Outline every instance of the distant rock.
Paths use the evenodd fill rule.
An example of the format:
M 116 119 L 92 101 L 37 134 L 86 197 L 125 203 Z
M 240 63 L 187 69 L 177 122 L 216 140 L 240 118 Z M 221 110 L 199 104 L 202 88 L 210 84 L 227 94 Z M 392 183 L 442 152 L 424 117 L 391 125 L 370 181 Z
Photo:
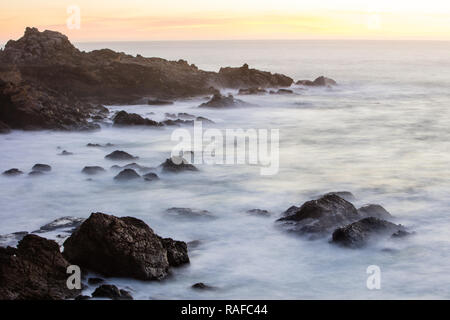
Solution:
M 356 221 L 361 217 L 355 207 L 349 202 L 336 195 L 330 194 L 332 195 L 326 195 L 316 200 L 312 200 L 305 203 L 299 208 L 297 207 L 292 207 L 288 209 L 288 214 L 278 220 L 280 222 L 290 231 L 305 235 L 316 236 L 323 236 L 330 232 L 334 229 Z
M 69 152 L 65 150 L 64 150 L 58 155 L 66 156 L 73 155 L 73 153 L 71 152 Z
M 123 151 L 117 150 L 105 156 L 106 159 L 113 160 L 117 160 L 121 161 L 128 160 L 134 160 L 139 158 L 140 157 L 130 155 L 129 153 Z
M 297 81 L 296 85 L 313 86 L 317 86 L 315 87 L 324 86 L 333 86 L 337 85 L 336 81 L 332 79 L 324 77 L 325 76 L 320 76 L 313 81 L 307 80 L 301 80 Z
M 41 176 L 45 174 L 43 171 L 32 171 L 28 173 L 28 175 L 34 177 Z
M 36 164 L 32 167 L 32 171 L 46 172 L 50 172 L 52 169 L 50 165 L 44 164 Z
M 23 231 L 19 231 L 21 232 L 16 232 L 9 234 L 4 235 L 0 235 L 0 247 L 5 247 L 9 246 L 13 247 L 17 245 L 17 243 L 25 237 L 28 233 L 29 232 Z
M 149 172 L 147 171 L 154 169 L 151 167 L 142 166 L 137 163 L 129 163 L 129 164 L 122 166 L 115 165 L 110 168 L 113 169 L 117 170 L 122 169 L 130 169 L 137 170 L 141 172 Z
M 36 231 L 33 231 L 33 233 L 41 233 L 58 230 L 59 229 L 65 229 L 70 228 L 73 230 L 80 226 L 85 219 L 83 218 L 68 216 L 64 217 L 63 217 L 56 219 L 53 221 L 40 227 L 40 229 Z
M 192 286 L 193 289 L 200 290 L 210 290 L 214 289 L 214 288 L 204 283 L 200 282 L 201 283 L 196 283 L 193 285 Z
M 345 247 L 354 248 L 359 248 L 363 247 L 376 237 L 385 237 L 394 236 L 401 234 L 409 234 L 402 225 L 397 225 L 387 221 L 372 217 L 363 219 L 341 228 L 335 230 L 332 236 L 332 242 Z
M 104 145 L 103 145 L 96 143 L 89 143 L 85 146 L 90 147 L 113 147 L 114 145 L 115 144 L 108 143 Z
M 289 89 L 280 89 L 276 91 L 270 91 L 270 94 L 276 94 L 283 95 L 290 94 L 294 94 L 294 91 Z
M 180 158 L 175 161 L 179 162 L 179 164 L 174 163 L 171 157 L 170 159 L 166 159 L 166 161 L 160 165 L 165 172 L 177 173 L 185 171 L 198 171 L 198 169 L 193 165 L 188 163 L 185 159 L 181 158 Z
M 144 175 L 143 176 L 144 180 L 149 181 L 154 181 L 159 180 L 159 178 L 157 174 L 150 172 L 152 173 L 148 173 Z
M 125 111 L 120 111 L 114 116 L 113 120 L 114 126 L 146 126 L 159 127 L 163 125 L 161 123 L 147 118 L 143 118 L 143 117 L 135 113 L 128 113 Z
M 135 170 L 131 169 L 123 169 L 119 174 L 114 177 L 114 180 L 119 181 L 128 181 L 138 179 L 140 178 L 140 176 Z
M 89 175 L 94 175 L 106 172 L 107 171 L 103 168 L 99 166 L 86 166 L 82 169 L 82 173 Z
M 199 108 L 212 108 L 217 109 L 235 107 L 249 106 L 250 104 L 247 103 L 241 100 L 235 99 L 230 93 L 228 96 L 224 96 L 219 93 L 217 93 L 207 102 L 204 103 L 199 106 Z
M 64 256 L 73 263 L 92 271 L 111 277 L 129 277 L 144 280 L 156 280 L 166 277 L 169 271 L 170 262 L 173 257 L 179 257 L 184 254 L 187 258 L 187 248 L 184 252 L 184 246 L 177 244 L 173 246 L 154 233 L 152 229 L 141 220 L 131 217 L 120 218 L 102 213 L 93 213 L 64 243 Z
M 7 170 L 2 173 L 2 175 L 9 176 L 15 176 L 22 175 L 23 173 L 23 172 L 16 168 L 12 168 L 12 169 Z
M 8 247 L 6 248 L 0 247 L 0 300 L 57 300 L 73 298 L 79 295 L 82 291 L 77 289 L 69 290 L 66 283 L 68 275 L 66 272 L 69 263 L 62 255 L 58 244 L 54 241 L 45 239 L 35 235 L 26 235 L 19 243 L 17 248 Z
M 151 99 L 149 100 L 148 100 L 147 104 L 150 105 L 172 105 L 173 103 L 172 101 L 164 100 L 155 99 Z
M 240 89 L 238 93 L 240 95 L 258 95 L 267 93 L 267 90 L 264 89 L 259 87 L 254 87 L 250 88 Z
M 95 289 L 96 290 L 92 293 L 92 297 L 101 298 L 106 298 L 114 300 L 133 300 L 133 298 L 129 292 L 125 290 L 121 289 L 120 290 L 114 285 L 110 285 L 104 284 Z
M 376 204 L 368 204 L 358 209 L 358 212 L 361 216 L 366 217 L 374 217 L 380 219 L 388 220 L 392 218 L 392 215 L 385 209 L 381 206 Z
M 257 216 L 265 217 L 269 217 L 271 215 L 269 211 L 261 209 L 250 209 L 252 210 L 247 210 L 246 213 Z
M 173 207 L 166 210 L 167 213 L 173 216 L 187 218 L 214 218 L 214 217 L 209 211 L 205 210 L 199 210 L 188 208 Z

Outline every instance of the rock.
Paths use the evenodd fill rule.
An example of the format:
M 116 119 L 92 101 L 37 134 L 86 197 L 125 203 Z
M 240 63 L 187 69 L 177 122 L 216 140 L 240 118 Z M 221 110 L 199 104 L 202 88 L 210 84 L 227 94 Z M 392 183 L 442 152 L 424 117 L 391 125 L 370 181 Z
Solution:
M 207 118 L 199 116 L 200 117 L 198 117 L 194 120 L 199 121 L 200 121 L 204 123 L 210 124 L 214 124 L 215 122 Z
M 266 90 L 259 87 L 251 87 L 253 88 L 240 89 L 238 93 L 240 95 L 256 95 L 268 93 L 267 92 Z
M 176 162 L 181 162 L 178 164 L 176 164 L 172 161 L 173 157 L 172 158 L 166 159 L 166 161 L 160 165 L 165 172 L 177 173 L 185 171 L 198 171 L 198 170 L 194 165 L 190 164 L 184 159 L 182 158 L 176 159 Z
M 153 173 L 148 173 L 144 175 L 143 176 L 144 180 L 148 181 L 152 181 L 159 180 L 159 176 L 158 178 L 157 174 Z
M 100 278 L 92 277 L 94 278 L 89 278 L 88 280 L 88 284 L 92 285 L 96 285 L 100 283 L 103 283 L 104 281 L 104 279 Z
M 161 240 L 164 247 L 167 251 L 167 257 L 168 261 L 171 266 L 179 266 L 183 264 L 186 264 L 190 262 L 188 255 L 188 251 L 186 242 L 181 241 L 177 241 L 170 238 L 165 238 Z
M 114 177 L 114 180 L 119 181 L 128 181 L 141 178 L 140 177 L 140 176 L 135 170 L 131 169 L 123 169 L 119 174 Z
M 347 191 L 339 191 L 335 192 L 330 192 L 324 195 L 336 195 L 348 201 L 352 201 L 356 200 L 356 198 L 351 192 Z
M 193 289 L 200 290 L 209 290 L 214 289 L 214 288 L 204 283 L 200 282 L 201 283 L 196 283 L 193 285 L 192 286 Z
M 99 144 L 95 143 L 89 143 L 85 146 L 90 147 L 113 147 L 114 145 L 115 144 L 108 143 L 104 145 Z
M 250 209 L 252 210 L 247 210 L 246 213 L 257 216 L 260 216 L 267 217 L 271 215 L 269 211 L 260 209 Z
M 9 234 L 4 235 L 0 235 L 0 247 L 4 247 L 11 246 L 11 247 L 16 246 L 19 241 L 23 239 L 23 237 L 27 235 L 29 233 L 25 231 L 20 231 L 22 232 L 16 232 Z
M 88 175 L 94 175 L 106 172 L 107 171 L 103 168 L 99 166 L 85 166 L 82 170 L 81 172 Z
M 85 219 L 76 217 L 66 216 L 67 217 L 62 217 L 55 220 L 43 226 L 41 226 L 39 230 L 33 231 L 33 233 L 40 233 L 52 231 L 60 229 L 65 229 L 70 228 L 73 230 L 79 227 Z
M 337 85 L 336 81 L 332 79 L 324 77 L 325 76 L 320 76 L 313 81 L 307 80 L 300 80 L 296 83 L 297 85 L 312 86 L 333 86 Z
M 219 93 L 217 93 L 207 102 L 204 103 L 199 106 L 199 108 L 212 108 L 216 109 L 225 108 L 236 107 L 249 106 L 249 104 L 244 102 L 244 101 L 236 99 L 230 94 L 228 96 L 224 96 Z
M 32 171 L 27 174 L 30 176 L 39 176 L 44 175 L 44 172 L 40 171 Z
M 205 210 L 197 210 L 189 208 L 184 208 L 174 207 L 166 210 L 167 213 L 173 216 L 179 217 L 192 218 L 214 218 L 214 217 L 209 211 Z
M 148 100 L 147 104 L 150 105 L 171 105 L 174 103 L 171 101 L 155 99 L 150 99 L 152 100 Z
M 73 298 L 79 295 L 81 290 L 74 289 L 72 290 L 68 289 L 66 283 L 68 275 L 66 272 L 69 265 L 68 261 L 64 258 L 60 252 L 58 244 L 54 241 L 45 239 L 35 235 L 26 235 L 19 243 L 17 248 L 8 247 L 6 248 L 0 247 L 0 300 L 56 300 Z
M 110 168 L 116 170 L 125 169 L 129 169 L 138 170 L 141 172 L 147 172 L 150 170 L 151 170 L 155 168 L 142 166 L 136 163 L 129 163 L 129 164 L 122 166 L 115 165 Z
M 293 90 L 285 89 L 280 89 L 277 91 L 270 91 L 270 94 L 294 94 L 294 91 Z
M 71 262 L 89 270 L 111 277 L 129 277 L 144 280 L 155 280 L 163 278 L 168 274 L 170 263 L 168 257 L 168 251 L 164 245 L 161 237 L 157 235 L 141 220 L 130 217 L 119 218 L 101 213 L 93 213 L 64 243 L 64 254 Z
M 401 233 L 408 234 L 402 225 L 397 225 L 387 221 L 372 217 L 363 219 L 341 228 L 335 230 L 332 236 L 332 242 L 345 247 L 354 248 L 360 248 L 366 246 L 374 237 L 391 236 Z
M 172 119 L 176 119 L 177 115 L 173 113 L 165 113 L 165 117 L 168 118 Z
M 196 119 L 196 116 L 192 115 L 193 114 L 183 113 L 178 113 L 178 118 L 185 120 L 191 120 Z
M 143 118 L 143 117 L 135 113 L 128 113 L 125 111 L 121 111 L 116 114 L 114 118 L 113 117 L 114 126 L 150 126 L 159 127 L 163 125 L 160 123 L 147 118 Z
M 358 209 L 358 212 L 361 216 L 366 217 L 375 217 L 375 218 L 387 220 L 392 219 L 392 215 L 385 209 L 381 206 L 376 204 L 368 204 Z
M 278 221 L 283 223 L 287 230 L 301 234 L 316 236 L 323 236 L 337 228 L 353 222 L 361 218 L 356 209 L 352 204 L 336 195 L 326 195 L 316 200 L 308 201 L 299 208 L 292 207 L 288 209 L 288 215 L 277 220 Z
M 79 301 L 84 300 L 89 300 L 92 298 L 89 296 L 83 295 L 79 295 L 73 300 L 81 300 Z
M 104 284 L 95 289 L 95 290 L 92 294 L 93 297 L 100 298 L 108 298 L 114 300 L 133 300 L 133 298 L 129 292 L 125 290 L 121 289 L 120 290 L 114 285 L 108 285 Z
M 118 150 L 115 151 L 105 156 L 106 159 L 113 160 L 118 160 L 122 161 L 127 160 L 134 160 L 139 158 L 140 157 L 133 156 L 126 152 Z
M 72 155 L 74 154 L 71 152 L 69 152 L 65 150 L 63 150 L 59 155 L 65 156 Z
M 286 76 L 279 74 L 274 74 L 254 69 L 250 69 L 248 65 L 244 64 L 242 67 L 238 68 L 221 68 L 219 72 L 219 80 L 220 84 L 218 87 L 234 88 L 253 87 L 259 87 L 263 88 L 272 87 L 289 87 L 293 83 L 292 79 Z
M 23 172 L 16 168 L 12 168 L 12 169 L 7 170 L 2 173 L 3 175 L 8 176 L 15 176 L 23 174 Z
M 32 167 L 32 171 L 48 172 L 52 171 L 50 170 L 52 169 L 50 165 L 44 164 L 36 164 Z

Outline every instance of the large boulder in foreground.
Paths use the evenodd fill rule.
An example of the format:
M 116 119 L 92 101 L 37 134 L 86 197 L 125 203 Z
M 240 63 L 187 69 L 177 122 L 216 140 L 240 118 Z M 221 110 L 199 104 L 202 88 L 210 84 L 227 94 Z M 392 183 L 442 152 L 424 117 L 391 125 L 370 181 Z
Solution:
M 19 243 L 17 248 L 8 247 L 6 248 L 0 247 L 0 300 L 50 300 L 74 298 L 80 294 L 80 290 L 73 289 L 73 290 L 68 289 L 66 283 L 69 274 L 66 273 L 69 262 L 64 258 L 60 252 L 58 244 L 54 241 L 45 239 L 35 235 L 26 235 Z
M 93 213 L 64 243 L 64 255 L 67 259 L 83 268 L 111 277 L 129 277 L 144 280 L 155 280 L 163 278 L 168 274 L 170 266 L 176 266 L 182 263 L 188 263 L 187 247 L 180 244 L 174 244 L 167 239 L 163 239 L 154 233 L 152 229 L 141 220 L 131 217 L 120 218 L 102 213 Z
M 332 242 L 339 245 L 350 248 L 360 248 L 366 246 L 369 242 L 375 238 L 390 237 L 388 236 L 397 237 L 401 237 L 409 234 L 402 225 L 397 225 L 393 223 L 373 217 L 369 217 L 353 223 L 347 226 L 335 230 L 332 236 Z
M 353 222 L 361 218 L 356 208 L 349 202 L 334 194 L 328 194 L 316 200 L 312 200 L 305 203 L 300 207 L 296 207 L 294 206 L 288 209 L 284 217 L 280 218 L 278 221 L 284 224 L 289 231 L 309 235 L 325 235 L 336 228 Z

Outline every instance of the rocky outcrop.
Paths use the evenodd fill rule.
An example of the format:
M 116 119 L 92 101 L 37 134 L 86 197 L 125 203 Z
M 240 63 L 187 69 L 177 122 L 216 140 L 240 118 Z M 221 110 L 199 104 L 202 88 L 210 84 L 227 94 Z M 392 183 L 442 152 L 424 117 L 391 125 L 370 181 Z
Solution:
M 325 76 L 320 76 L 313 81 L 307 80 L 300 80 L 295 83 L 298 85 L 311 86 L 318 87 L 329 86 L 333 86 L 337 85 L 337 82 L 334 80 L 329 78 L 323 77 Z
M 129 104 L 137 102 L 147 97 L 147 104 L 160 104 L 170 99 L 212 94 L 218 90 L 213 87 L 239 88 L 244 87 L 270 87 L 291 86 L 292 79 L 283 75 L 251 69 L 246 65 L 239 68 L 222 68 L 218 73 L 199 70 L 195 65 L 189 65 L 185 60 L 169 61 L 158 58 L 145 58 L 141 56 L 136 57 L 106 49 L 82 52 L 73 46 L 65 35 L 52 31 L 39 32 L 37 28 L 27 28 L 22 39 L 8 41 L 0 55 L 0 126 L 5 133 L 9 127 L 13 129 L 51 129 L 78 130 L 95 129 L 100 127 L 91 122 L 89 118 L 99 120 L 106 115 L 98 104 Z
M 277 220 L 284 225 L 289 231 L 295 232 L 300 234 L 322 236 L 326 235 L 336 228 L 353 222 L 357 220 L 361 217 L 356 208 L 349 202 L 333 194 L 323 196 L 316 200 L 312 200 L 305 203 L 300 207 L 290 207 L 283 217 Z
M 114 300 L 133 300 L 133 298 L 129 292 L 123 289 L 119 289 L 114 285 L 110 285 L 104 284 L 95 289 L 96 290 L 92 293 L 92 297 L 99 298 L 106 298 Z
M 241 107 L 247 106 L 251 105 L 239 99 L 235 99 L 230 93 L 228 96 L 224 96 L 219 93 L 217 93 L 207 102 L 203 103 L 198 107 L 201 108 L 209 108 L 218 109 L 234 107 Z
M 332 236 L 332 242 L 345 247 L 354 248 L 360 248 L 365 246 L 376 237 L 387 237 L 392 236 L 397 237 L 400 235 L 405 235 L 409 234 L 402 225 L 397 225 L 387 221 L 372 217 L 369 217 L 353 223 L 347 226 L 335 230 Z
M 122 110 L 122 111 L 118 112 L 113 119 L 114 125 L 115 126 L 149 126 L 158 127 L 163 126 L 163 124 L 159 122 L 146 118 L 134 113 L 126 113 L 128 112 Z
M 179 173 L 185 171 L 198 171 L 198 169 L 193 165 L 187 162 L 184 158 L 178 157 L 176 163 L 173 160 L 173 156 L 172 158 L 166 159 L 166 161 L 160 165 L 160 166 L 164 172 L 177 173 Z
M 73 263 L 92 271 L 111 277 L 130 277 L 142 280 L 155 280 L 163 278 L 168 274 L 170 266 L 176 266 L 181 261 L 179 257 L 184 256 L 183 264 L 189 261 L 186 247 L 178 243 L 168 245 L 169 241 L 165 241 L 154 233 L 152 229 L 141 220 L 131 217 L 120 218 L 102 213 L 93 213 L 64 243 L 64 256 Z
M 35 235 L 26 235 L 19 243 L 17 248 L 8 247 L 6 248 L 0 247 L 0 300 L 52 300 L 72 298 L 80 295 L 80 290 L 75 289 L 71 290 L 67 287 L 66 283 L 68 275 L 66 272 L 69 265 L 68 261 L 64 258 L 60 252 L 58 244 L 54 241 L 45 239 Z

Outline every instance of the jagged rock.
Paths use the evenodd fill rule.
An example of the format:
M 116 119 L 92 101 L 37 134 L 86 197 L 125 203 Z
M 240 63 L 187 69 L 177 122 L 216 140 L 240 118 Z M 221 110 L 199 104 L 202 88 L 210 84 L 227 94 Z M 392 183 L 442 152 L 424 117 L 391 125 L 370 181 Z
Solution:
M 159 180 L 159 178 L 157 174 L 153 173 L 148 173 L 144 175 L 143 176 L 144 180 L 148 181 L 152 181 Z
M 313 236 L 323 236 L 334 229 L 353 222 L 361 218 L 356 209 L 352 204 L 336 195 L 332 194 L 330 195 L 326 195 L 316 200 L 309 201 L 303 204 L 300 208 L 296 207 L 292 207 L 288 209 L 288 214 L 277 220 L 285 226 L 287 230 L 301 234 Z
M 354 248 L 360 248 L 368 244 L 370 240 L 376 237 L 389 236 L 394 236 L 400 234 L 408 234 L 402 225 L 397 225 L 387 221 L 372 217 L 365 218 L 349 225 L 335 230 L 332 236 L 332 242 L 345 247 Z
M 170 263 L 168 258 L 170 254 L 164 245 L 161 237 L 155 234 L 152 229 L 141 220 L 131 217 L 119 218 L 101 213 L 93 213 L 64 243 L 64 254 L 67 259 L 83 268 L 111 277 L 129 277 L 144 280 L 154 280 L 163 278 L 168 274 Z
M 217 109 L 224 108 L 237 107 L 248 106 L 249 104 L 241 100 L 235 99 L 230 93 L 228 96 L 224 96 L 219 93 L 217 93 L 207 102 L 204 103 L 199 106 L 199 108 L 213 108 Z
M 271 215 L 269 211 L 261 209 L 250 209 L 252 210 L 247 210 L 246 213 L 257 216 L 262 216 L 267 217 Z
M 171 266 L 179 266 L 190 262 L 188 255 L 188 251 L 186 242 L 181 241 L 177 241 L 170 238 L 163 238 L 161 240 L 164 247 L 167 251 L 167 257 L 168 261 Z
M 172 158 L 166 159 L 166 161 L 160 165 L 162 167 L 163 171 L 168 172 L 177 173 L 185 171 L 198 171 L 198 169 L 193 165 L 187 162 L 185 159 L 181 158 L 177 158 L 176 161 L 178 163 L 179 161 L 179 165 L 173 162 L 173 156 Z
M 163 125 L 160 122 L 154 121 L 150 119 L 146 118 L 134 113 L 128 113 L 125 111 L 119 111 L 115 116 L 113 120 L 114 122 L 114 126 L 131 126 L 135 125 L 146 126 L 150 126 L 159 127 Z
M 140 176 L 135 170 L 131 169 L 123 169 L 119 174 L 114 177 L 114 180 L 121 181 L 128 181 L 141 178 L 140 177 Z
M 32 167 L 32 171 L 48 172 L 52 171 L 50 170 L 52 169 L 50 165 L 44 164 L 36 164 Z
M 99 166 L 86 166 L 82 169 L 82 173 L 89 175 L 94 175 L 106 172 L 107 171 L 103 168 Z
M 3 175 L 8 176 L 15 176 L 23 174 L 23 172 L 16 168 L 12 168 L 12 169 L 7 170 L 2 173 Z
M 80 226 L 81 224 L 85 219 L 76 217 L 66 216 L 67 217 L 62 217 L 55 220 L 43 226 L 41 226 L 39 230 L 33 231 L 33 233 L 42 233 L 50 231 L 58 230 L 59 229 L 66 229 L 70 228 L 73 230 Z
M 106 159 L 113 160 L 121 160 L 119 161 L 128 160 L 134 160 L 139 158 L 140 157 L 130 155 L 129 153 L 123 151 L 117 150 L 105 156 Z
M 60 254 L 59 245 L 54 241 L 45 239 L 35 235 L 26 235 L 19 243 L 17 248 L 8 247 L 6 248 L 0 247 L 0 300 L 55 300 L 73 298 L 79 295 L 81 290 L 74 289 L 72 290 L 68 289 L 66 283 L 68 275 L 66 272 L 69 265 L 68 261 Z
M 297 81 L 296 85 L 313 86 L 332 86 L 337 85 L 336 81 L 332 79 L 324 77 L 325 76 L 320 76 L 313 81 L 307 80 L 301 80 Z
M 172 101 L 164 100 L 154 99 L 150 99 L 152 100 L 148 100 L 147 104 L 150 105 L 172 105 L 173 103 Z
M 129 292 L 125 290 L 121 289 L 120 290 L 114 285 L 110 285 L 104 284 L 95 289 L 96 290 L 92 293 L 92 297 L 101 298 L 108 298 L 114 300 L 133 300 L 133 298 Z
M 174 207 L 166 210 L 167 213 L 173 216 L 179 217 L 190 218 L 214 218 L 214 217 L 209 211 L 205 210 L 199 210 L 188 208 L 184 208 Z
M 388 220 L 392 218 L 392 215 L 385 209 L 381 206 L 376 204 L 368 204 L 358 209 L 358 212 L 361 216 L 366 217 L 374 217 L 380 219 Z
M 240 95 L 253 95 L 264 94 L 268 92 L 266 90 L 259 87 L 254 87 L 250 88 L 240 89 L 238 93 Z

